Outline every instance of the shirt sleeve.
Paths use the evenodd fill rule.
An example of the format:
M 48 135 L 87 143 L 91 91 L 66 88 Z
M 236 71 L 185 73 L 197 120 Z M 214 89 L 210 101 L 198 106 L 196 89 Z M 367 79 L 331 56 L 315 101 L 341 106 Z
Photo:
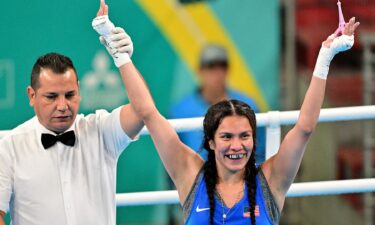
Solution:
M 4 212 L 7 212 L 9 208 L 9 205 L 12 193 L 12 186 L 13 181 L 12 168 L 12 162 L 10 154 L 10 150 L 7 146 L 4 139 L 0 141 L 0 210 Z
M 112 151 L 117 158 L 121 154 L 126 147 L 133 141 L 125 132 L 121 126 L 120 117 L 120 113 L 122 106 L 114 110 L 110 113 L 104 110 L 99 110 L 95 113 L 98 115 L 101 134 L 103 137 L 105 146 L 108 151 Z

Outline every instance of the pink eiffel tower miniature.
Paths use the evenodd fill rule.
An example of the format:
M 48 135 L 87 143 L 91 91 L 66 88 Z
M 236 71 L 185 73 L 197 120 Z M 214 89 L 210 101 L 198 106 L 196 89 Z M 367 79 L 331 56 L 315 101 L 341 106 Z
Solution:
M 341 4 L 340 0 L 338 0 L 337 5 L 338 5 L 339 19 L 339 24 L 337 30 L 335 31 L 335 35 L 338 36 L 340 36 L 342 33 L 344 29 L 346 23 L 342 12 Z

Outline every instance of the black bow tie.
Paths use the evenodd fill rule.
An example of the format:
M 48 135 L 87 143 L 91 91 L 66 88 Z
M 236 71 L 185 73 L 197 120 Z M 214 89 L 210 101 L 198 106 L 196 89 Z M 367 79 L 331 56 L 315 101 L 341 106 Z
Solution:
M 68 146 L 74 146 L 75 142 L 75 135 L 74 131 L 69 131 L 67 132 L 56 136 L 51 134 L 43 133 L 41 137 L 42 144 L 45 149 L 47 149 L 52 146 L 58 141 Z

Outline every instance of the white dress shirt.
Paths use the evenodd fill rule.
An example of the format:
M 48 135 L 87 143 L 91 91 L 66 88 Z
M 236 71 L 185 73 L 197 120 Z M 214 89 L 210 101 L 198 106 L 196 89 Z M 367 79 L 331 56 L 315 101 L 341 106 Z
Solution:
M 10 209 L 13 225 L 116 225 L 116 205 L 115 201 L 116 187 L 116 168 L 118 157 L 131 141 L 120 126 L 120 107 L 111 113 L 104 110 L 99 110 L 87 116 L 78 115 L 70 130 L 74 130 L 76 135 L 76 141 L 73 147 L 66 146 L 60 142 L 45 150 L 41 143 L 41 133 L 53 133 L 41 125 L 36 117 L 32 118 L 11 131 L 9 135 L 0 140 L 0 210 L 6 212 Z

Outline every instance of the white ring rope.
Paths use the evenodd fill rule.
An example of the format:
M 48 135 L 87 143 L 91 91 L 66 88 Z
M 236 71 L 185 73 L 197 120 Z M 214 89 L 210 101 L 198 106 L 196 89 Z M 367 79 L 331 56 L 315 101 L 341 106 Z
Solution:
M 345 121 L 360 120 L 375 119 L 375 105 L 370 106 L 364 106 L 346 107 L 330 108 L 322 109 L 320 113 L 319 122 L 326 122 Z M 275 118 L 270 118 L 269 114 L 278 113 L 279 117 L 279 125 L 290 125 L 295 124 L 298 118 L 299 111 L 285 111 L 281 112 L 277 111 L 271 111 L 266 113 L 257 113 L 256 116 L 257 122 L 257 126 L 262 127 L 270 126 L 271 121 Z M 195 118 L 177 119 L 173 119 L 167 120 L 170 122 L 177 132 L 184 132 L 189 131 L 202 130 L 203 117 L 199 117 Z M 142 135 L 148 135 L 149 133 L 147 129 L 144 127 L 140 133 Z M 6 130 L 0 131 L 0 139 L 10 131 Z
M 288 197 L 312 196 L 321 195 L 329 195 L 355 193 L 375 192 L 375 178 L 370 179 L 362 179 L 350 180 L 294 183 L 287 194 Z M 117 205 L 120 206 L 151 205 L 160 204 L 177 204 L 179 201 L 177 191 L 155 191 L 153 192 L 144 192 L 116 194 Z M 322 109 L 319 118 L 319 122 L 324 122 L 347 121 L 360 120 L 375 119 L 375 106 L 358 106 L 354 107 L 347 107 Z M 299 111 L 286 111 L 282 112 L 276 111 L 271 111 L 267 113 L 260 113 L 256 114 L 257 124 L 260 127 L 269 127 L 283 125 L 290 125 L 295 124 L 298 118 Z M 168 120 L 176 130 L 178 132 L 182 132 L 198 130 L 202 130 L 203 117 L 198 118 L 178 119 Z M 149 131 L 145 128 L 141 130 L 141 135 L 147 135 Z M 0 138 L 6 135 L 9 131 L 0 131 Z
M 375 105 L 371 106 L 365 106 L 345 107 L 331 108 L 321 109 L 321 110 L 318 122 L 326 122 L 345 121 L 360 120 L 375 119 Z M 264 127 L 269 126 L 274 118 L 269 116 L 269 114 L 278 113 L 279 115 L 279 125 L 291 125 L 296 123 L 299 115 L 299 111 L 285 111 L 281 112 L 277 111 L 270 111 L 266 113 L 256 113 L 257 127 Z M 169 121 L 177 132 L 184 132 L 189 131 L 202 130 L 203 117 L 196 117 L 198 118 L 174 119 L 170 119 Z M 147 128 L 143 128 L 141 132 L 142 135 L 148 134 Z
M 297 183 L 293 183 L 287 194 L 287 197 L 317 196 L 324 195 L 333 195 L 355 193 L 375 192 L 375 177 L 370 179 L 357 179 L 347 180 L 327 181 L 313 182 Z M 170 191 L 139 192 L 132 193 L 118 194 L 116 196 L 117 206 L 131 206 L 148 205 L 171 204 L 179 204 L 178 193 L 174 190 Z

